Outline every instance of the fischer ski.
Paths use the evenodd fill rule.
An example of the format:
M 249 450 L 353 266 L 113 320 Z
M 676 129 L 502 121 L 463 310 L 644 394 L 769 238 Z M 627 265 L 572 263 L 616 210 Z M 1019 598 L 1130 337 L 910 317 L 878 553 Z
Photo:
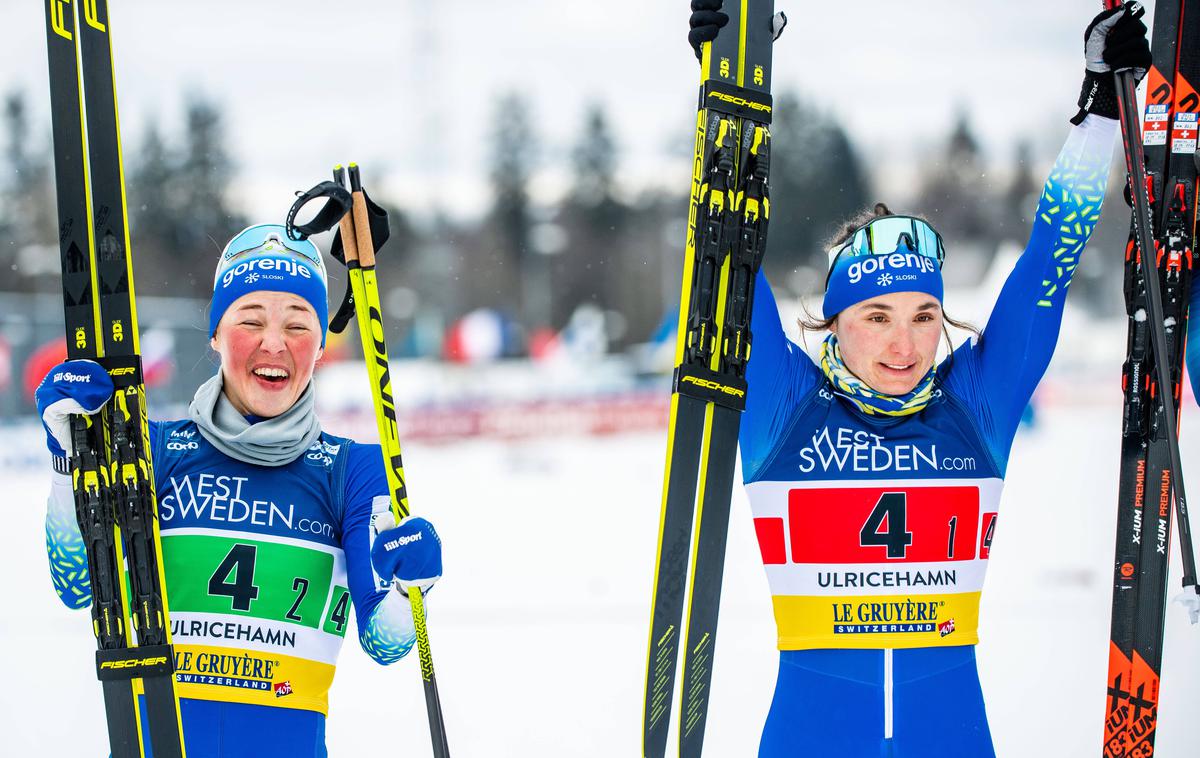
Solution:
M 1172 499 L 1177 513 L 1186 592 L 1196 593 L 1196 572 L 1177 439 L 1189 301 L 1195 264 L 1193 247 L 1197 194 L 1196 121 L 1200 100 L 1191 82 L 1200 83 L 1200 52 L 1193 43 L 1200 39 L 1200 7 L 1193 1 L 1189 12 L 1187 0 L 1167 0 L 1156 5 L 1152 36 L 1153 65 L 1148 74 L 1144 130 L 1138 135 L 1136 88 L 1130 71 L 1116 74 L 1133 216 L 1125 263 L 1125 291 L 1129 329 L 1127 356 L 1122 373 L 1124 403 L 1113 599 L 1103 754 L 1108 758 L 1152 756 L 1157 723 L 1169 563 Z M 1120 4 L 1107 0 L 1108 9 Z
M 770 86 L 772 45 L 787 19 L 773 11 L 773 0 L 735 0 L 722 7 L 731 20 L 714 41 L 703 45 L 693 174 L 679 316 L 645 686 L 643 717 L 643 756 L 658 758 L 665 754 L 672 708 L 685 598 L 687 610 L 679 732 L 680 756 L 700 756 L 708 708 L 728 523 L 740 423 L 747 387 L 744 377 L 751 349 L 750 319 L 755 280 L 765 251 L 769 205 L 768 186 L 772 105 Z
M 158 758 L 184 756 L 169 625 L 140 357 L 126 206 L 106 0 L 91 0 L 82 7 L 67 0 L 47 0 L 47 36 L 66 334 L 69 359 L 93 359 L 105 367 L 113 381 L 116 393 L 97 417 L 73 417 L 71 469 L 78 521 L 87 551 L 93 600 L 91 612 L 97 643 L 97 677 L 102 681 L 111 751 L 115 758 L 153 754 Z M 143 726 L 136 696 L 143 692 L 148 726 Z

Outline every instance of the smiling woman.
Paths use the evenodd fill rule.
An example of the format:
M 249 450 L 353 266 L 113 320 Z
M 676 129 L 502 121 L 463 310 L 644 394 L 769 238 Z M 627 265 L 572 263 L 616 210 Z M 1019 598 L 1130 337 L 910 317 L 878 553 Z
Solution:
M 239 413 L 267 418 L 277 416 L 292 406 L 309 383 L 316 362 L 324 352 L 320 342 L 320 323 L 311 305 L 296 295 L 276 292 L 256 292 L 241 296 L 225 314 L 210 344 L 220 356 L 225 395 Z
M 851 757 L 995 756 L 975 662 L 980 602 L 1008 461 L 1020 417 L 1054 353 L 1067 289 L 1101 212 L 1117 124 L 1112 69 L 1148 67 L 1150 57 L 1145 28 L 1132 5 L 1102 13 L 1087 28 L 1087 71 L 1081 108 L 1043 190 L 1028 245 L 1003 286 L 985 330 L 937 362 L 937 343 L 945 331 L 941 266 L 947 254 L 942 238 L 925 219 L 891 214 L 882 206 L 853 221 L 830 250 L 822 321 L 801 322 L 802 327 L 829 330 L 815 363 L 784 335 L 769 283 L 759 274 L 751 319 L 754 355 L 745 373 L 748 387 L 739 441 L 745 483 L 774 608 L 780 658 L 775 694 L 762 734 L 759 756 L 832 755 Z M 713 40 L 728 21 L 719 0 L 692 0 L 692 44 Z
M 192 756 L 271 755 L 324 756 L 328 693 L 353 604 L 362 648 L 380 664 L 392 663 L 407 654 L 416 639 L 406 587 L 430 588 L 441 575 L 441 545 L 434 527 L 419 517 L 393 522 L 381 449 L 324 433 L 315 414 L 312 383 L 315 366 L 323 352 L 328 319 L 326 270 L 320 252 L 311 241 L 290 239 L 283 226 L 264 224 L 244 229 L 224 249 L 214 279 L 209 328 L 210 345 L 220 356 L 220 370 L 197 390 L 186 420 L 150 423 L 162 545 L 186 750 Z M 46 522 L 49 554 L 68 557 L 50 564 L 56 589 L 66 605 L 80 609 L 92 602 L 89 576 L 71 567 L 85 565 L 68 472 L 70 414 L 94 414 L 113 393 L 107 372 L 92 361 L 71 361 L 52 370 L 36 393 L 57 469 Z
M 822 348 L 824 362 L 844 363 L 848 372 L 886 395 L 906 395 L 930 372 L 937 354 L 939 337 L 944 337 L 948 350 L 954 348 L 946 325 L 980 336 L 976 327 L 948 316 L 942 309 L 940 274 L 930 277 L 940 267 L 944 254 L 941 237 L 924 218 L 894 215 L 885 204 L 879 203 L 848 221 L 829 245 L 830 271 L 826 282 L 852 291 L 825 295 L 824 311 L 833 315 L 820 319 L 810 316 L 798 322 L 802 330 L 820 333 L 829 332 L 832 337 Z M 885 245 L 888 234 L 902 254 L 870 255 L 876 244 Z M 869 276 L 866 289 L 852 290 Z M 911 266 L 917 273 L 904 274 L 902 268 Z M 930 255 L 917 255 L 917 250 L 931 250 Z M 843 268 L 836 280 L 834 274 L 840 264 Z M 848 307 L 838 301 L 852 301 Z

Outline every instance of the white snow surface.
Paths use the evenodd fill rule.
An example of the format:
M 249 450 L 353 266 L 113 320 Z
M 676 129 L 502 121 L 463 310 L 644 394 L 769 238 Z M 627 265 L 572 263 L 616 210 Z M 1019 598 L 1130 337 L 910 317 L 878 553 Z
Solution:
M 451 747 L 457 756 L 631 756 L 640 750 L 642 688 L 665 437 L 656 434 L 511 442 L 486 441 L 406 448 L 412 506 L 435 522 L 444 540 L 446 573 L 431 597 L 429 628 Z M 1041 409 L 1038 428 L 1020 434 L 1015 444 L 983 602 L 979 662 L 993 735 L 1000 756 L 1096 756 L 1100 751 L 1105 690 L 1120 410 L 1114 398 L 1103 406 L 1058 405 Z M 0 720 L 7 755 L 105 756 L 106 752 L 100 688 L 93 676 L 93 645 L 86 613 L 63 609 L 50 587 L 44 554 L 42 521 L 49 469 L 39 466 L 40 429 L 9 429 L 0 457 L 9 506 L 0 539 L 0 566 L 7 577 L 0 626 Z M 706 756 L 753 756 L 774 683 L 777 661 L 769 599 L 743 491 L 735 491 Z M 405 757 L 430 755 L 416 655 L 383 669 L 360 651 L 350 630 L 332 692 L 328 736 L 331 756 L 348 756 L 386 748 Z M 1189 626 L 1183 609 L 1173 602 L 1168 608 L 1158 756 L 1196 756 L 1198 748 L 1191 725 L 1200 697 L 1200 628 Z M 1195 472 L 1200 459 L 1191 429 L 1200 419 L 1192 405 L 1184 411 L 1184 466 Z M 1177 549 L 1173 548 L 1172 596 L 1179 592 Z

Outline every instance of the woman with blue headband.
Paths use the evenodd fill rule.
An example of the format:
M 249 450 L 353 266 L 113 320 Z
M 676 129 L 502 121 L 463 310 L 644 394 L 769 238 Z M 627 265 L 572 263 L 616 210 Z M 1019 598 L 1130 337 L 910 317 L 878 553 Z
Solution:
M 867 757 L 994 756 L 975 659 L 980 600 L 1011 447 L 1021 416 L 1054 351 L 1068 285 L 1100 215 L 1118 123 L 1113 70 L 1149 68 L 1150 56 L 1145 26 L 1124 8 L 1100 14 L 1086 30 L 1087 73 L 1079 112 L 1043 191 L 1028 245 L 1001 291 L 985 329 L 938 364 L 936 356 L 948 319 L 942 308 L 945 243 L 926 219 L 893 214 L 882 204 L 849 223 L 830 249 L 822 319 L 803 326 L 829 331 L 815 362 L 786 337 L 766 278 L 758 281 L 752 321 L 754 351 L 740 439 L 743 473 L 772 597 L 781 654 L 776 690 L 760 743 L 760 756 L 820 756 Z M 714 38 L 727 19 L 718 0 L 693 0 L 690 41 L 695 47 Z
M 220 371 L 199 388 L 184 420 L 149 423 L 184 741 L 189 758 L 261 755 L 326 756 L 325 727 L 329 689 L 353 604 L 361 647 L 381 665 L 407 655 L 416 638 L 406 590 L 415 586 L 427 591 L 441 575 L 441 544 L 430 522 L 415 516 L 394 524 L 380 446 L 359 444 L 323 431 L 314 411 L 313 371 L 323 352 L 328 319 L 326 269 L 320 252 L 311 241 L 290 239 L 281 225 L 255 225 L 241 232 L 225 247 L 215 274 L 209 327 L 210 345 L 220 357 Z M 76 360 L 54 367 L 35 393 L 55 471 L 46 524 L 52 577 L 60 598 L 71 608 L 88 607 L 91 593 L 69 475 L 70 415 L 98 413 L 114 391 L 109 375 L 95 362 Z

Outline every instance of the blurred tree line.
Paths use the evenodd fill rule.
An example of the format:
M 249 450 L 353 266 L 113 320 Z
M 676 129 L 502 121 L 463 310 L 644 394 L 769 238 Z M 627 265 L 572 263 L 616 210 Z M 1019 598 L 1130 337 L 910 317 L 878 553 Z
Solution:
M 598 315 L 611 350 L 647 340 L 676 310 L 687 211 L 686 180 L 676 189 L 646 189 L 632 194 L 620 180 L 621 150 L 605 107 L 595 102 L 583 112 L 578 134 L 568 151 L 569 187 L 550 208 L 533 201 L 529 186 L 547 164 L 530 103 L 511 93 L 497 99 L 489 137 L 491 206 L 482 219 L 457 223 L 437 215 L 418 224 L 398 208 L 390 207 L 394 236 L 385 254 L 397 263 L 379 269 L 386 309 L 400 338 L 396 354 L 438 354 L 447 328 L 465 313 L 486 307 L 504 316 L 507 355 L 525 354 L 539 333 L 560 332 L 584 311 Z M 898 202 L 875 195 L 873 169 L 836 118 L 790 90 L 778 96 L 773 134 L 771 240 L 764 266 L 778 289 L 796 296 L 818 292 L 824 282 L 827 242 L 850 216 L 882 199 L 895 211 L 929 216 L 953 252 L 974 263 L 961 268 L 978 278 L 1003 243 L 1025 244 L 1048 159 L 1035 160 L 1029 140 L 1017 145 L 1001 183 L 992 180 L 968 114 L 961 113 L 933 155 L 913 166 L 910 194 Z M 227 190 L 234 177 L 220 106 L 197 95 L 185 100 L 182 133 L 166 135 L 156 122 L 149 123 L 140 144 L 125 147 L 125 165 L 139 293 L 208 298 L 216 253 L 248 221 L 229 204 Z M 23 95 L 11 92 L 3 103 L 3 147 L 10 171 L 0 185 L 0 264 L 7 273 L 0 290 L 55 293 L 59 287 L 53 167 L 46 125 L 31 123 Z M 1092 256 L 1076 282 L 1077 298 L 1114 313 L 1119 287 L 1095 286 L 1102 280 L 1119 280 L 1119 256 Z M 1111 210 L 1093 245 L 1123 246 L 1127 214 Z M 331 268 L 332 308 L 345 279 Z M 692 140 L 681 130 L 678 144 L 686 151 Z
M 135 252 L 138 284 L 154 295 L 198 297 L 210 296 L 216 256 L 227 239 L 245 225 L 244 218 L 226 203 L 226 189 L 233 178 L 232 159 L 228 156 L 219 107 L 201 97 L 192 95 L 185 101 L 182 133 L 172 140 L 165 138 L 157 121 L 149 122 L 140 145 L 125 145 L 124 165 L 132 243 Z M 30 123 L 24 96 L 16 91 L 5 96 L 3 136 L 5 157 L 12 170 L 0 187 L 0 233 L 5 243 L 0 254 L 0 265 L 12 272 L 1 289 L 20 292 L 58 292 L 57 211 L 49 129 Z

